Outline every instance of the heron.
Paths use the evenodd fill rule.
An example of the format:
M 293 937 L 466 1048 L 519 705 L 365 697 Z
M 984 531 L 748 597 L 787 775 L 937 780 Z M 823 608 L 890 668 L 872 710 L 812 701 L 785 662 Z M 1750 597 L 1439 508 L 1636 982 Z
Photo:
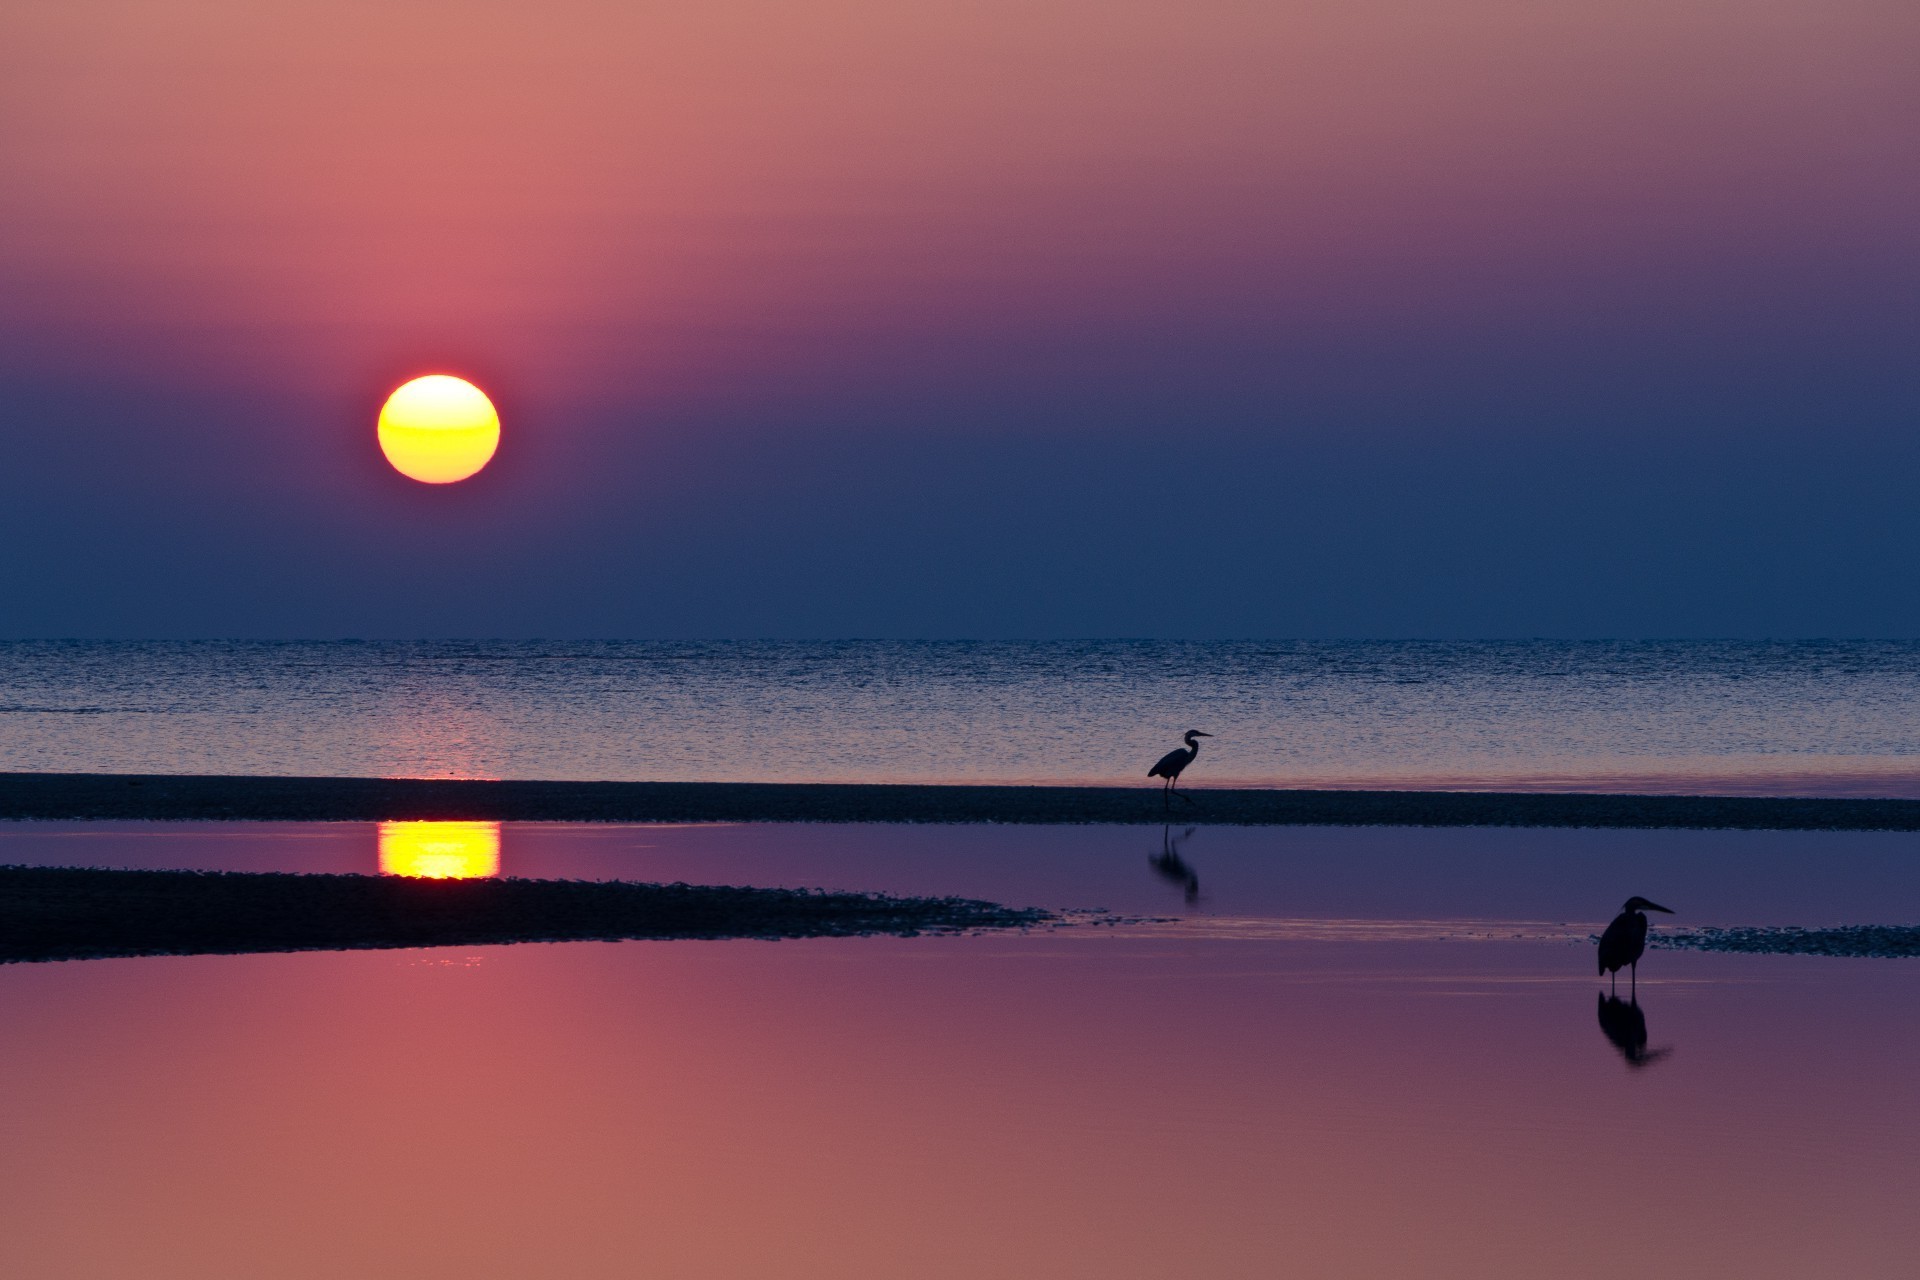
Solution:
M 1191 798 L 1177 791 L 1177 778 L 1197 757 L 1199 746 L 1196 738 L 1214 736 L 1198 730 L 1189 730 L 1183 736 L 1187 749 L 1175 749 L 1164 756 L 1149 770 L 1148 777 L 1162 776 L 1166 781 L 1163 791 L 1163 803 L 1170 804 L 1170 796 L 1177 795 L 1193 804 Z
M 1635 895 L 1626 901 L 1620 914 L 1613 919 L 1602 934 L 1598 946 L 1598 973 L 1611 975 L 1610 984 L 1616 980 L 1619 967 L 1630 967 L 1632 981 L 1637 987 L 1637 961 L 1644 953 L 1649 924 L 1644 912 L 1648 910 L 1671 914 L 1672 910 Z

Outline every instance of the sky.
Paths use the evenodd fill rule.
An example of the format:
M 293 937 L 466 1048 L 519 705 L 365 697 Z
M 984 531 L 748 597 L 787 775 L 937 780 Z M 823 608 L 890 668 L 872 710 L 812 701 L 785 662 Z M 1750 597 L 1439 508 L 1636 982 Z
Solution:
M 1907 0 L 1154 0 L 831 1 L 13 0 L 0 11 L 0 637 L 1608 637 L 1920 635 L 1920 75 L 1920 9 Z M 472 481 L 423 487 L 384 464 L 373 425 L 389 390 L 432 371 L 471 377 L 500 407 L 500 452 Z

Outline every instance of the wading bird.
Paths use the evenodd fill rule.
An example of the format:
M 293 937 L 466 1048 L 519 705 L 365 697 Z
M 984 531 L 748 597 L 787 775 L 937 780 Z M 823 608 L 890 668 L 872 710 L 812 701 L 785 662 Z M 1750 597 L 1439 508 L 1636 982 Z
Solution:
M 1199 745 L 1195 739 L 1214 735 L 1195 730 L 1191 730 L 1182 736 L 1187 745 L 1185 750 L 1175 749 L 1164 756 L 1149 770 L 1148 777 L 1162 776 L 1166 781 L 1163 791 L 1163 804 L 1170 804 L 1171 795 L 1178 795 L 1192 803 L 1191 798 L 1177 792 L 1177 778 L 1197 757 Z
M 1598 943 L 1598 973 L 1611 975 L 1610 984 L 1617 979 L 1617 969 L 1630 966 L 1632 982 L 1637 986 L 1637 961 L 1643 955 L 1649 926 L 1645 911 L 1649 910 L 1672 914 L 1671 910 L 1636 895 L 1625 902 L 1621 912 L 1605 929 Z

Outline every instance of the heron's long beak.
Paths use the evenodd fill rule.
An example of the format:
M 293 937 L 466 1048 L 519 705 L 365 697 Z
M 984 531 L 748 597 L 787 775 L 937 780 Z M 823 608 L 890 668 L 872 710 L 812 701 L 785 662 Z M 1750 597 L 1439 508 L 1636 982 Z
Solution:
M 1211 734 L 1201 731 L 1194 731 L 1194 736 L 1215 736 Z
M 1644 904 L 1646 910 L 1656 911 L 1669 914 L 1674 914 L 1674 910 L 1649 902 Z

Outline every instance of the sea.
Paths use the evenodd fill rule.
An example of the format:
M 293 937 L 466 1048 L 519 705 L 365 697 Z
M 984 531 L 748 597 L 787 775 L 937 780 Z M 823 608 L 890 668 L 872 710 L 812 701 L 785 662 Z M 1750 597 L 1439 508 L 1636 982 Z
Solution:
M 1687 1277 L 1908 1277 L 1920 1250 L 1915 960 L 1671 949 L 1667 932 L 1911 925 L 1920 919 L 1920 865 L 1913 832 L 950 824 L 0 821 L 0 866 L 677 882 L 978 898 L 1062 912 L 1057 926 L 959 935 L 559 943 L 135 957 L 0 965 L 0 1276 L 236 1280 L 813 1277 L 1431 1277 L 1442 1280 L 1610 1276 L 1637 1263 Z M 1188 783 L 1920 795 L 1920 645 L 1873 643 L 19 643 L 0 646 L 0 769 L 563 778 L 1132 783 L 1189 728 L 1208 731 Z M 1670 907 L 1636 968 L 1598 975 L 1593 940 L 1630 894 Z
M 1212 733 L 1184 781 L 1195 786 L 1621 791 L 1656 793 L 1920 796 L 1920 641 L 1173 642 L 1112 640 L 1027 642 L 556 642 L 13 642 L 0 644 L 0 770 L 539 779 L 1144 784 L 1147 767 L 1192 728 Z

